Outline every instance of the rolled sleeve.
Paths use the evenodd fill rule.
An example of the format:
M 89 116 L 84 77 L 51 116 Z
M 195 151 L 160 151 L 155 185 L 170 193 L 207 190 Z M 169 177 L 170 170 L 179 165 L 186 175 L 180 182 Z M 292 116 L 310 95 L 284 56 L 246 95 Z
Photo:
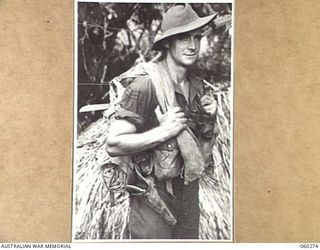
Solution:
M 115 115 L 115 119 L 124 119 L 128 121 L 136 126 L 138 130 L 142 130 L 145 126 L 149 119 L 152 115 L 157 104 L 155 92 L 154 88 L 150 79 L 146 76 L 139 76 L 133 80 L 131 84 L 128 86 L 124 92 L 122 99 L 120 103 L 120 107 L 117 111 Z

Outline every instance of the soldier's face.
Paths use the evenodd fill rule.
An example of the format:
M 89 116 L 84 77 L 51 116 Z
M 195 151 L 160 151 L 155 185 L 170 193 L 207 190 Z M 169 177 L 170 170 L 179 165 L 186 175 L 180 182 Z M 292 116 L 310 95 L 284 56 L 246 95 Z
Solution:
M 177 35 L 177 36 L 173 37 L 171 41 L 167 44 L 168 54 L 167 56 L 170 56 L 177 65 L 187 67 L 193 65 L 196 60 L 197 59 L 200 47 L 201 34 L 201 30 L 197 28 L 197 30 Z

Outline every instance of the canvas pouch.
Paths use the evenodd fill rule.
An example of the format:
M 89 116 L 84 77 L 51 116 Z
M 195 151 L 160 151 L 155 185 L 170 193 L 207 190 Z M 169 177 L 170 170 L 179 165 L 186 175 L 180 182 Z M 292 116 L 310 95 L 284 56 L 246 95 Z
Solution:
M 159 180 L 166 180 L 178 177 L 180 175 L 182 163 L 182 159 L 180 155 L 180 152 L 179 147 L 175 138 L 173 138 L 161 144 L 153 150 L 152 159 L 155 177 Z

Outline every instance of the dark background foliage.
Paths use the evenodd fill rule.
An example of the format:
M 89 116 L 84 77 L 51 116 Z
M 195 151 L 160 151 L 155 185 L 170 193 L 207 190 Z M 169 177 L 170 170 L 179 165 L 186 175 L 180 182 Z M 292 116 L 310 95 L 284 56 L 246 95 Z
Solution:
M 108 82 L 116 76 L 127 70 L 133 65 L 141 61 L 148 61 L 155 57 L 160 56 L 158 52 L 150 50 L 150 45 L 152 45 L 155 38 L 160 32 L 161 19 L 166 10 L 171 7 L 173 3 L 93 3 L 78 2 L 78 9 L 78 110 L 83 106 L 90 104 L 108 103 Z M 230 21 L 224 22 L 225 17 L 230 17 L 232 5 L 227 3 L 193 3 L 192 6 L 199 16 L 205 16 L 217 12 L 219 16 L 206 30 L 206 35 L 202 42 L 202 48 L 197 62 L 193 67 L 197 75 L 214 84 L 222 84 L 228 86 L 230 82 L 231 52 L 231 38 L 229 34 Z M 78 113 L 78 132 L 82 131 L 91 123 L 101 117 L 101 111 Z

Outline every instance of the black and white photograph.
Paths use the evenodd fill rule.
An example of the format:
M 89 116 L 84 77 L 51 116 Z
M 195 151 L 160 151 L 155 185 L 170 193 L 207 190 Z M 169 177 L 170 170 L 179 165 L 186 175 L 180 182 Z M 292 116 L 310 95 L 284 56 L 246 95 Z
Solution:
M 74 1 L 74 113 L 72 241 L 149 240 L 174 241 L 233 241 L 233 186 L 233 91 L 234 87 L 233 70 L 233 45 L 234 2 L 224 1 L 196 3 L 184 2 L 174 3 L 112 2 Z

